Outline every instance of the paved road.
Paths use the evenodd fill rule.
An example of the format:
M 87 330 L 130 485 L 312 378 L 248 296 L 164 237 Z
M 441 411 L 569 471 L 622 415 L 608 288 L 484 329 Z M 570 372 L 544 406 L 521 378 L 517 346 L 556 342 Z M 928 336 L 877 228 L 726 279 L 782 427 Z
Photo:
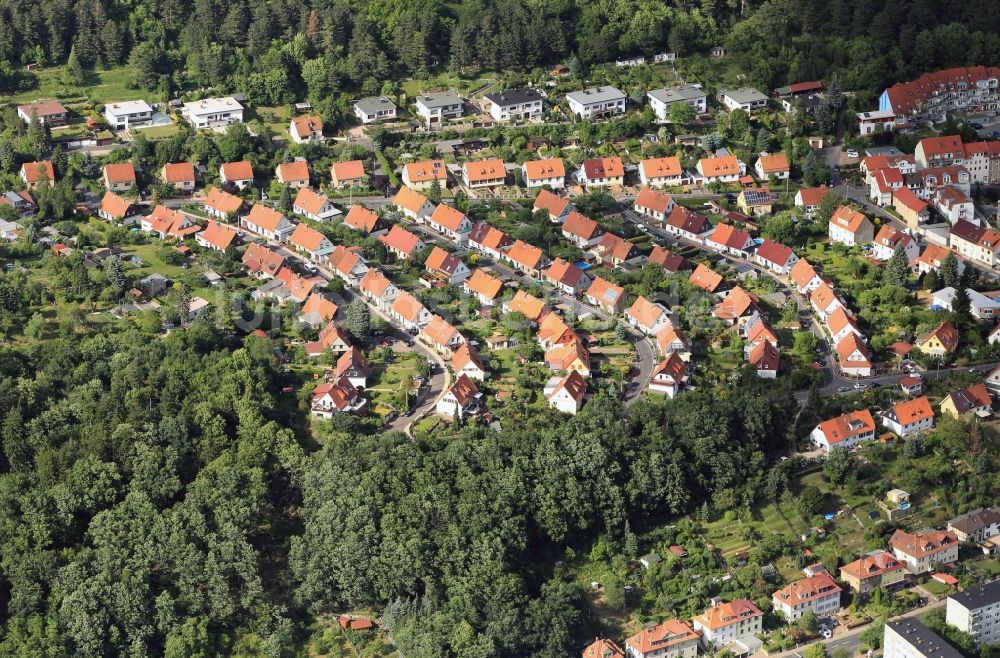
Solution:
M 835 650 L 842 649 L 847 651 L 852 655 L 857 654 L 860 648 L 860 635 L 868 626 L 868 624 L 851 629 L 837 628 L 833 638 L 810 643 L 786 651 L 770 654 L 768 658 L 801 658 L 809 647 L 815 644 L 822 644 L 826 646 L 827 651 L 831 653 Z M 895 620 L 919 616 L 929 611 L 944 605 L 947 599 L 943 599 L 936 601 L 931 601 L 925 606 L 916 608 L 891 619 Z

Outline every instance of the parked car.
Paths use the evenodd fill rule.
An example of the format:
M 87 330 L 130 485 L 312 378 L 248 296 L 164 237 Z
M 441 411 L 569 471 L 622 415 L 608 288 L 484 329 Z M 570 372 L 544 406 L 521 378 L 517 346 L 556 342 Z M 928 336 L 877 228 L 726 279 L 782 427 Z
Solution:
M 820 630 L 820 634 L 824 639 L 828 639 L 832 638 L 832 630 L 828 628 L 823 628 Z
M 851 158 L 857 158 L 859 157 L 859 153 L 857 150 L 853 149 L 848 149 L 846 152 L 847 156 Z

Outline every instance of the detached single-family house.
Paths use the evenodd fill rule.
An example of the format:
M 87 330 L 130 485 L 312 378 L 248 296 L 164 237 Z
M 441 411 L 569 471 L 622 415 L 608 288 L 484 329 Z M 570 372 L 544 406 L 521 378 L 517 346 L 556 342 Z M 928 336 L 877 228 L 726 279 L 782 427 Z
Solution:
M 940 404 L 941 412 L 956 418 L 972 415 L 983 417 L 991 415 L 992 400 L 984 383 L 980 382 L 961 390 L 949 393 Z
M 210 220 L 207 224 L 204 230 L 196 234 L 196 242 L 203 247 L 224 253 L 229 248 L 239 244 L 239 236 L 237 231 L 225 224 Z
M 471 273 L 459 256 L 448 252 L 438 246 L 434 246 L 427 258 L 424 265 L 429 281 L 437 281 L 449 285 L 458 285 L 465 281 Z
M 916 342 L 917 349 L 926 354 L 942 357 L 954 351 L 958 347 L 960 335 L 956 327 L 949 321 L 945 320 L 930 332 L 919 337 Z
M 851 246 L 859 246 L 871 242 L 874 238 L 874 227 L 865 215 L 847 206 L 839 206 L 833 214 L 829 222 L 828 233 L 831 241 Z
M 850 449 L 863 442 L 875 440 L 876 424 L 869 410 L 864 409 L 857 411 L 846 413 L 835 418 L 819 423 L 810 435 L 811 441 L 828 453 L 835 447 Z
M 640 295 L 626 312 L 626 319 L 629 324 L 650 336 L 655 336 L 661 329 L 670 324 L 669 311 L 661 304 L 650 301 Z
M 464 280 L 463 287 L 465 294 L 475 297 L 483 306 L 492 306 L 496 303 L 503 286 L 503 281 L 490 275 L 484 268 L 477 268 L 468 279 Z
M 325 223 L 331 221 L 336 215 L 340 214 L 340 210 L 335 207 L 325 194 L 315 192 L 308 188 L 299 188 L 293 203 L 293 212 L 297 213 L 319 223 Z
M 506 253 L 505 258 L 514 268 L 535 279 L 540 279 L 541 275 L 541 268 L 545 266 L 548 261 L 544 251 L 539 248 L 524 242 L 520 240 L 516 240 Z
M 393 205 L 397 207 L 402 214 L 416 222 L 421 223 L 433 213 L 435 206 L 426 196 L 406 186 L 401 186 L 393 199 Z
M 571 371 L 562 377 L 553 377 L 546 384 L 543 391 L 550 407 L 564 413 L 575 415 L 582 407 L 587 387 L 586 379 L 577 371 Z
M 204 129 L 220 127 L 243 122 L 243 106 L 232 97 L 204 99 L 183 104 L 182 109 L 182 116 L 196 129 Z
M 321 116 L 317 115 L 312 116 L 296 117 L 291 119 L 289 126 L 289 131 L 292 141 L 298 144 L 311 142 L 316 143 L 323 141 L 323 121 Z
M 397 116 L 397 107 L 387 96 L 379 96 L 360 99 L 353 103 L 353 108 L 355 116 L 360 120 L 362 124 L 368 124 L 380 121 L 385 121 L 394 120 Z
M 457 378 L 464 376 L 477 381 L 485 381 L 487 374 L 486 366 L 481 356 L 477 350 L 467 342 L 464 342 L 455 349 L 452 355 L 452 365 L 454 373 Z
M 295 224 L 291 223 L 283 214 L 271 208 L 258 203 L 253 205 L 247 215 L 240 218 L 240 225 L 252 232 L 277 242 L 284 242 L 295 229 Z
M 376 267 L 371 267 L 365 274 L 359 285 L 362 294 L 372 302 L 382 311 L 388 313 L 400 292 L 398 287 Z
M 64 125 L 67 121 L 68 117 L 68 112 L 64 106 L 59 102 L 54 100 L 42 101 L 18 106 L 17 113 L 20 119 L 26 124 L 30 124 L 33 118 L 37 118 L 38 122 L 43 125 L 56 126 Z
M 211 187 L 202 205 L 207 214 L 218 219 L 228 221 L 232 218 L 235 218 L 243 206 L 243 199 L 235 195 L 226 192 L 216 187 Z
M 55 174 L 53 165 L 51 161 L 47 161 L 27 162 L 22 164 L 20 171 L 20 177 L 27 187 L 32 190 L 36 189 L 39 185 L 46 184 L 50 187 L 55 187 Z
M 568 198 L 562 197 L 548 190 L 543 189 L 538 192 L 533 205 L 533 211 L 537 211 L 541 210 L 546 212 L 553 223 L 562 223 L 566 218 L 575 208 Z
M 586 292 L 586 299 L 590 304 L 598 307 L 612 315 L 618 315 L 624 307 L 625 297 L 625 291 L 623 287 L 613 284 L 606 280 L 600 277 L 595 277 Z
M 345 162 L 336 162 L 331 165 L 331 181 L 334 188 L 342 189 L 341 188 L 366 185 L 367 181 L 367 176 L 364 169 L 364 164 L 362 160 L 353 160 Z
M 814 267 L 805 259 L 799 259 L 792 267 L 790 271 L 790 275 L 799 293 L 804 294 L 810 293 L 824 283 L 823 280 L 816 271 Z
M 765 239 L 757 248 L 753 256 L 754 261 L 763 266 L 780 275 L 784 275 L 790 272 L 799 259 L 790 247 L 780 244 L 769 239 Z
M 103 197 L 97 211 L 98 216 L 108 221 L 115 222 L 120 222 L 133 214 L 133 203 L 129 200 L 122 197 L 108 190 Z
M 360 281 L 370 268 L 358 249 L 354 247 L 346 247 L 337 245 L 328 256 L 328 264 L 330 269 L 349 286 L 356 287 L 360 284 Z
M 436 183 L 443 189 L 448 188 L 448 179 L 447 170 L 443 161 L 439 160 L 406 163 L 402 169 L 402 180 L 404 185 L 416 191 L 425 191 L 429 189 Z
M 585 377 L 589 377 L 591 373 L 591 365 L 589 352 L 578 339 L 573 341 L 553 345 L 546 350 L 543 361 L 550 370 L 568 372 L 574 371 Z
M 359 204 L 353 205 L 344 219 L 345 225 L 370 237 L 377 237 L 385 234 L 388 229 L 377 213 Z
M 245 161 L 224 163 L 220 166 L 219 175 L 222 184 L 230 184 L 241 190 L 245 189 L 253 184 L 254 180 L 254 176 L 252 166 L 249 161 Z
M 486 94 L 485 99 L 490 103 L 489 112 L 493 119 L 498 122 L 517 121 L 541 116 L 543 109 L 543 98 L 541 93 L 535 89 L 522 87 Z
M 576 211 L 571 211 L 563 223 L 561 231 L 563 237 L 582 249 L 586 249 L 597 244 L 605 232 L 598 223 Z
M 439 415 L 451 419 L 456 418 L 460 421 L 469 416 L 474 416 L 478 411 L 482 394 L 471 379 L 463 374 L 457 378 L 455 383 L 436 404 L 435 412 Z
M 196 185 L 196 179 L 194 167 L 190 162 L 182 162 L 180 163 L 171 163 L 165 164 L 161 170 L 161 180 L 166 184 L 181 192 L 189 192 L 194 190 Z
M 136 183 L 136 174 L 134 165 L 131 162 L 108 164 L 103 167 L 103 176 L 105 188 L 110 191 L 117 192 L 122 192 L 130 190 Z
M 780 180 L 788 179 L 790 172 L 790 167 L 788 156 L 782 152 L 771 154 L 762 153 L 759 157 L 755 164 L 755 171 L 758 177 L 762 181 L 767 181 L 772 176 Z
M 430 227 L 449 238 L 459 246 L 464 246 L 473 224 L 466 215 L 452 206 L 443 203 L 438 205 L 427 221 Z
M 830 190 L 824 186 L 818 187 L 802 188 L 796 193 L 795 200 L 795 206 L 803 208 L 807 218 L 811 218 L 815 216 L 816 211 L 818 210 L 823 198 Z
M 470 161 L 465 163 L 462 169 L 463 183 L 471 189 L 476 189 L 501 186 L 505 185 L 506 175 L 506 169 L 502 160 L 496 158 L 478 161 Z
M 591 280 L 580 267 L 561 258 L 556 258 L 542 273 L 543 278 L 562 292 L 574 296 L 580 294 L 590 286 Z
M 667 325 L 660 330 L 656 335 L 656 341 L 660 354 L 665 357 L 676 354 L 685 362 L 690 361 L 692 345 L 690 341 L 681 330 L 671 325 Z
M 712 646 L 725 646 L 742 638 L 754 637 L 761 632 L 764 613 L 749 599 L 738 599 L 728 602 L 716 598 L 709 609 L 693 618 L 694 629 L 701 632 L 700 644 L 704 650 Z
M 334 251 L 334 245 L 324 234 L 304 223 L 299 223 L 289 237 L 287 242 L 289 246 L 306 255 L 314 262 L 321 262 Z
M 435 348 L 439 353 L 448 354 L 466 340 L 463 335 L 452 325 L 439 315 L 434 315 L 421 331 L 421 338 L 429 345 Z
M 425 243 L 416 235 L 397 224 L 391 227 L 386 235 L 380 237 L 379 240 L 385 245 L 389 252 L 393 254 L 399 259 L 404 260 L 412 257 L 417 252 L 425 248 Z
M 620 157 L 615 156 L 588 160 L 584 161 L 580 171 L 580 182 L 589 187 L 597 187 L 620 186 L 624 184 L 624 166 Z
M 400 291 L 398 296 L 392 305 L 390 312 L 390 316 L 397 322 L 403 325 L 404 328 L 411 331 L 416 330 L 430 322 L 434 315 L 428 310 L 414 297 L 408 291 Z
M 647 92 L 647 97 L 656 117 L 658 122 L 665 122 L 669 120 L 670 107 L 677 104 L 686 104 L 691 106 L 697 114 L 705 114 L 707 110 L 707 96 L 701 87 L 690 85 L 679 85 L 671 88 L 655 89 Z
M 922 396 L 913 399 L 900 402 L 892 406 L 882 417 L 882 425 L 900 437 L 904 438 L 913 434 L 929 430 L 933 427 L 934 417 L 934 412 L 926 396 Z
M 242 262 L 252 278 L 268 279 L 275 277 L 284 265 L 284 257 L 266 246 L 252 241 L 243 254 Z
M 371 369 L 368 361 L 361 351 L 356 347 L 353 346 L 348 349 L 338 358 L 335 369 L 335 376 L 338 378 L 346 378 L 350 381 L 352 385 L 358 388 L 363 388 L 367 386 L 367 380 L 371 375 Z
M 648 387 L 650 392 L 663 394 L 672 399 L 679 393 L 687 379 L 688 365 L 677 353 L 671 353 L 657 365 L 652 374 Z
M 566 99 L 570 112 L 577 115 L 582 119 L 593 119 L 624 114 L 626 103 L 626 94 L 611 86 L 599 86 L 567 94 Z
M 744 258 L 748 258 L 750 248 L 755 244 L 749 234 L 725 223 L 718 223 L 713 231 L 705 240 L 705 245 L 718 253 L 722 253 Z
M 362 397 L 347 378 L 342 378 L 334 383 L 323 383 L 314 388 L 311 405 L 311 415 L 320 419 L 329 420 L 339 413 L 361 413 L 368 401 Z
M 741 176 L 745 175 L 745 164 L 732 155 L 700 159 L 696 166 L 697 172 L 704 183 L 718 182 L 723 183 L 733 183 L 738 181 Z
M 871 255 L 875 259 L 886 261 L 892 258 L 897 248 L 901 248 L 906 258 L 907 263 L 914 261 L 919 255 L 919 247 L 915 240 L 908 234 L 886 223 L 882 227 L 874 239 Z
M 640 162 L 639 167 L 640 180 L 644 186 L 654 187 L 673 186 L 683 185 L 686 180 L 679 156 L 646 159 Z
M 553 189 L 561 189 L 565 187 L 565 166 L 562 158 L 548 158 L 537 160 L 529 160 L 523 164 L 522 169 L 524 184 L 528 189 L 539 188 L 547 186 Z
M 449 90 L 440 92 L 435 92 L 419 95 L 415 99 L 417 114 L 421 116 L 427 125 L 432 127 L 442 125 L 448 118 L 455 119 L 460 118 L 463 113 L 463 101 L 456 92 Z
M 636 212 L 648 218 L 657 224 L 661 225 L 665 223 L 666 219 L 676 204 L 668 193 L 652 189 L 644 185 L 639 191 L 634 204 L 634 208 Z
M 749 112 L 756 110 L 765 108 L 768 103 L 768 96 L 752 88 L 741 88 L 730 90 L 724 90 L 719 93 L 719 99 L 728 110 L 740 109 Z
M 278 164 L 276 168 L 276 177 L 277 181 L 294 189 L 301 189 L 309 186 L 310 180 L 309 164 L 304 160 L 296 160 L 291 162 Z
M 717 293 L 724 280 L 721 274 L 716 273 L 703 263 L 699 263 L 689 277 L 689 281 L 694 285 L 709 293 Z

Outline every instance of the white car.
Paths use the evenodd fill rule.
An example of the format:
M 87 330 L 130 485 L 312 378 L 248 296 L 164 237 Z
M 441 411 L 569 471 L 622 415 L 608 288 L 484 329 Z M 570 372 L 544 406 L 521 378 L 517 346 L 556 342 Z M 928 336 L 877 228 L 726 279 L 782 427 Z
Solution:
M 832 638 L 832 634 L 833 634 L 831 629 L 825 627 L 820 630 L 820 634 L 824 639 L 828 639 Z
M 847 156 L 851 158 L 858 158 L 859 156 L 859 152 L 853 149 L 850 149 L 846 151 Z

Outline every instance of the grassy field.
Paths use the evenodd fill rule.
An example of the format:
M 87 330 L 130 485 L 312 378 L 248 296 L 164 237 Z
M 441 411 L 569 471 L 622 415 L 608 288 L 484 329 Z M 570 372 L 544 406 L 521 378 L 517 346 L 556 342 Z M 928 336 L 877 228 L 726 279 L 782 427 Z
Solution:
M 162 139 L 174 136 L 180 131 L 180 127 L 175 122 L 168 125 L 153 126 L 136 131 L 141 132 L 146 138 L 151 140 Z
M 452 73 L 442 73 L 424 80 L 408 79 L 402 82 L 402 91 L 411 98 L 429 90 L 448 89 L 455 89 L 460 93 L 480 88 L 495 81 L 495 75 L 484 73 L 472 78 L 464 78 Z
M 373 370 L 370 384 L 366 390 L 370 395 L 371 402 L 374 410 L 381 415 L 387 414 L 398 406 L 402 391 L 411 386 L 412 378 L 418 374 L 418 367 L 420 363 L 420 357 L 418 353 L 413 351 L 404 351 L 394 352 L 393 356 L 394 362 L 388 365 L 381 360 L 381 350 L 372 353 L 370 361 Z
M 129 88 L 129 84 L 132 79 L 132 72 L 128 66 L 90 72 L 83 81 L 69 85 L 64 84 L 61 78 L 62 68 L 54 67 L 35 71 L 39 81 L 39 88 L 11 96 L 1 96 L 0 100 L 16 103 L 25 103 L 42 99 L 75 99 L 83 96 L 93 101 L 104 103 L 111 101 L 121 101 L 145 99 L 149 101 L 151 94 L 146 90 Z

